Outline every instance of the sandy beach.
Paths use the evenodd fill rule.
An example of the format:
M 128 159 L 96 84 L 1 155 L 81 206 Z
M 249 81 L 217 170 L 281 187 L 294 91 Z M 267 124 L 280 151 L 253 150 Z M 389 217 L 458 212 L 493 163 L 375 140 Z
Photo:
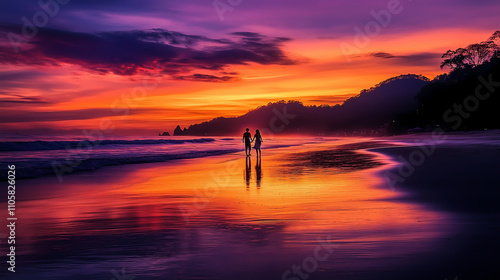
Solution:
M 124 274 L 141 279 L 307 279 L 452 279 L 457 276 L 461 279 L 491 279 L 499 275 L 494 264 L 498 262 L 498 203 L 498 181 L 494 171 L 500 164 L 497 147 L 478 145 L 464 149 L 452 146 L 439 146 L 414 173 L 391 189 L 383 175 L 398 168 L 398 156 L 410 153 L 415 147 L 401 147 L 391 139 L 342 138 L 304 146 L 265 149 L 260 161 L 254 156 L 245 159 L 244 152 L 202 158 L 175 160 L 164 163 L 124 165 L 66 176 L 61 184 L 52 176 L 19 181 L 19 241 L 18 272 L 15 279 L 109 279 Z M 459 169 L 464 162 L 475 168 L 469 173 Z M 439 168 L 444 164 L 454 164 L 455 168 Z
M 413 165 L 410 160 L 411 154 L 423 149 L 421 145 L 406 147 L 391 147 L 371 150 L 390 156 L 394 160 L 400 162 L 397 166 L 379 173 L 380 177 L 389 178 L 388 174 L 400 175 L 400 171 L 407 171 L 412 169 L 407 166 L 413 166 L 414 170 L 409 176 L 405 177 L 403 182 L 398 182 L 393 186 L 385 184 L 401 194 L 397 201 L 423 204 L 442 213 L 449 213 L 458 219 L 443 221 L 455 224 L 458 228 L 452 237 L 443 239 L 440 243 L 445 249 L 437 250 L 428 257 L 434 260 L 434 264 L 427 267 L 429 271 L 426 279 L 438 279 L 434 275 L 446 275 L 446 271 L 456 271 L 457 279 L 498 279 L 500 275 L 498 251 L 500 247 L 498 239 L 500 235 L 500 203 L 500 179 L 497 172 L 500 166 L 500 146 L 496 143 L 488 141 L 482 143 L 479 138 L 477 143 L 470 143 L 459 141 L 446 142 L 427 148 L 430 153 L 423 158 L 421 165 Z M 460 139 L 463 135 L 457 134 L 455 137 Z

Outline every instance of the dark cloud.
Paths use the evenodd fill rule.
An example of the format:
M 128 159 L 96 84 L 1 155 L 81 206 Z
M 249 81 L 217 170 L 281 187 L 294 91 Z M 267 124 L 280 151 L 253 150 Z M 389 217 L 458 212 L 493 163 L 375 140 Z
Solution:
M 39 97 L 27 96 L 20 95 L 16 94 L 9 94 L 4 92 L 0 92 L 0 103 L 0 107 L 8 107 L 15 104 L 19 105 L 24 104 L 28 105 L 35 104 L 47 104 L 48 102 Z
M 237 75 L 240 73 L 236 72 L 227 72 L 223 71 L 222 73 L 221 71 L 221 74 L 226 75 Z
M 273 64 L 284 65 L 290 65 L 298 63 L 286 55 L 281 48 L 281 44 L 290 39 L 281 37 L 271 38 L 257 33 L 245 32 L 233 33 L 229 39 L 213 39 L 203 36 L 186 34 L 160 29 L 89 33 L 75 32 L 45 28 L 39 30 L 38 34 L 30 41 L 19 45 L 19 52 L 15 53 L 9 43 L 5 42 L 0 45 L 0 64 L 55 66 L 66 63 L 80 66 L 89 71 L 102 74 L 113 73 L 119 75 L 134 75 L 152 68 L 158 68 L 161 72 L 171 75 L 175 78 L 186 76 L 192 71 L 197 69 L 212 70 L 222 70 L 231 65 L 245 65 L 251 63 L 267 65 Z M 10 25 L 0 25 L 0 33 L 6 34 L 19 30 L 20 26 Z
M 40 71 L 22 71 L 17 70 L 13 71 L 4 71 L 0 72 L 0 82 L 5 83 L 5 82 L 9 82 L 13 80 L 22 80 L 26 81 L 42 77 L 47 76 L 47 74 L 39 72 Z
M 0 76 L 1 90 L 7 92 L 5 93 L 14 94 L 19 88 L 35 88 L 39 89 L 46 86 L 49 83 L 50 79 L 46 79 L 49 77 L 49 74 L 38 71 L 14 70 L 10 70 L 6 71 L 0 71 Z M 33 81 L 45 81 L 34 84 Z M 0 61 L 2 58 L 0 55 Z
M 395 56 L 389 53 L 383 52 L 377 52 L 375 53 L 371 53 L 370 55 L 374 57 L 383 58 L 394 58 Z
M 251 38 L 260 38 L 263 36 L 257 33 L 251 32 L 234 32 L 230 34 L 232 35 L 244 37 Z
M 441 53 L 430 53 L 426 52 L 420 53 L 416 53 L 405 55 L 395 55 L 390 53 L 384 52 L 375 52 L 367 55 L 376 58 L 385 59 L 393 63 L 404 65 L 429 65 L 433 66 L 439 64 L 441 60 Z
M 227 76 L 219 76 L 203 74 L 192 74 L 194 75 L 182 76 L 178 76 L 174 79 L 181 80 L 195 81 L 206 82 L 225 82 L 239 80 L 237 77 Z

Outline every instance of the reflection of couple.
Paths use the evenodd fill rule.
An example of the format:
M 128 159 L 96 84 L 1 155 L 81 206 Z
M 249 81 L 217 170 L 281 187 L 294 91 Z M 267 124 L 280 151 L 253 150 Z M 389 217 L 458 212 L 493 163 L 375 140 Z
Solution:
M 258 189 L 260 189 L 261 185 L 262 175 L 261 161 L 261 157 L 257 157 L 257 162 L 255 166 L 256 176 L 256 184 Z M 251 157 L 246 157 L 246 158 L 245 179 L 247 188 L 250 186 L 251 174 L 252 173 L 251 168 Z
M 256 151 L 258 158 L 261 154 L 261 143 L 263 142 L 262 137 L 259 130 L 257 128 L 253 139 L 249 131 L 249 128 L 246 128 L 246 132 L 243 135 L 243 142 L 245 143 L 245 147 L 246 155 L 249 156 L 251 155 L 251 144 L 254 140 L 255 142 L 254 149 L 255 147 Z

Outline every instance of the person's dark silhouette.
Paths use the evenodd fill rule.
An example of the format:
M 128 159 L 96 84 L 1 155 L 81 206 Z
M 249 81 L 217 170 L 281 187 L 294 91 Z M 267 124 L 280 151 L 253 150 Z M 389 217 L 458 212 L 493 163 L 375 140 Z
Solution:
M 256 132 L 252 141 L 256 141 L 255 142 L 254 148 L 256 149 L 257 157 L 261 156 L 261 144 L 263 141 L 261 134 L 259 130 L 260 129 L 256 129 Z
M 246 128 L 246 132 L 243 135 L 243 141 L 245 144 L 245 151 L 247 156 L 250 156 L 251 154 L 251 142 L 253 141 L 250 133 L 249 132 L 249 128 Z
M 245 178 L 247 188 L 248 188 L 250 184 L 251 174 L 251 157 L 247 157 L 246 160 Z
M 256 175 L 256 180 L 257 188 L 260 188 L 261 186 L 262 173 L 261 162 L 261 157 L 258 157 L 257 160 L 256 167 L 255 165 Z

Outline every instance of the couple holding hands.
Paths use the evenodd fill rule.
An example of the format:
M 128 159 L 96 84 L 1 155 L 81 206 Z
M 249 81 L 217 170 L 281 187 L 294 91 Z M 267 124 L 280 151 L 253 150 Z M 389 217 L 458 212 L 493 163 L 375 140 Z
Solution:
M 249 128 L 246 128 L 246 132 L 243 135 L 243 141 L 245 144 L 245 151 L 247 156 L 251 156 L 251 144 L 254 140 L 255 142 L 254 148 L 256 149 L 257 157 L 261 156 L 261 144 L 263 141 L 259 129 L 256 129 L 256 132 L 253 138 L 252 137 L 250 131 L 249 133 Z

